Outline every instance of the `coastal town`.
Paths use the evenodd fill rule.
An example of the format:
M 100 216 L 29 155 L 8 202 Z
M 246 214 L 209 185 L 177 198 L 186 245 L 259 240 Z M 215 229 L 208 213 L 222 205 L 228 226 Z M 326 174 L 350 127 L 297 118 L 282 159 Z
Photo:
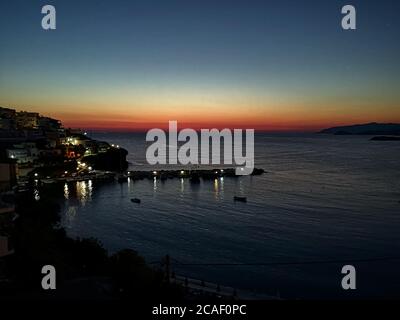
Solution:
M 17 178 L 22 178 L 32 176 L 44 178 L 73 177 L 93 171 L 94 169 L 95 156 L 102 155 L 113 152 L 121 153 L 126 155 L 128 152 L 119 152 L 119 146 L 110 145 L 106 142 L 93 140 L 87 136 L 87 133 L 79 129 L 72 129 L 64 128 L 61 121 L 43 116 L 38 113 L 22 111 L 18 112 L 16 110 L 7 108 L 0 108 L 0 140 L 1 160 L 15 165 Z M 110 164 L 111 169 L 122 170 L 127 168 L 125 159 L 119 160 L 115 166 L 115 163 Z M 86 158 L 88 163 L 83 162 Z M 105 167 L 103 164 L 98 167 Z
M 0 258 L 10 255 L 14 252 L 12 244 L 9 238 L 9 231 L 16 216 L 15 211 L 15 198 L 17 194 L 29 190 L 29 186 L 59 182 L 70 182 L 91 179 L 114 179 L 117 172 L 126 170 L 127 166 L 126 157 L 127 151 L 121 148 L 102 141 L 92 140 L 83 130 L 64 128 L 60 120 L 44 116 L 34 112 L 20 111 L 10 108 L 0 107 L 0 241 Z

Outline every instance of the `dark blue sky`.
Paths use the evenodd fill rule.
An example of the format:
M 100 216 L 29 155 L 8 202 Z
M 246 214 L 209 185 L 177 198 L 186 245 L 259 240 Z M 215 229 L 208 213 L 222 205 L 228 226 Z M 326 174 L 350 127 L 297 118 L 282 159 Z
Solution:
M 219 105 L 223 111 L 229 103 L 234 110 L 250 105 L 250 109 L 268 117 L 269 112 L 276 117 L 276 109 L 285 106 L 290 117 L 295 110 L 301 115 L 326 106 L 327 117 L 350 108 L 352 117 L 363 108 L 371 121 L 379 101 L 387 118 L 400 119 L 400 115 L 394 108 L 399 105 L 400 1 L 310 1 L 224 1 L 173 1 L 169 0 L 157 1 L 50 1 L 2 0 L 0 4 L 0 104 L 11 104 L 21 108 L 28 104 L 37 109 L 66 115 L 66 107 L 87 114 L 115 103 L 120 115 L 138 112 L 146 108 L 161 108 L 166 114 L 171 110 L 182 110 L 184 104 L 206 110 Z M 343 31 L 341 27 L 341 6 L 352 3 L 357 9 L 357 31 Z M 57 8 L 57 31 L 44 31 L 41 27 L 41 6 L 51 4 Z M 314 121 L 326 121 L 322 115 Z M 342 106 L 335 110 L 335 100 Z

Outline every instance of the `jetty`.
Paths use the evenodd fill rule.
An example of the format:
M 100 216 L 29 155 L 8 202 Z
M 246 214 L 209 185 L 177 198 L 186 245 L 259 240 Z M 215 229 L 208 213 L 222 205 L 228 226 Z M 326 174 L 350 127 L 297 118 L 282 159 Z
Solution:
M 102 181 L 124 183 L 130 181 L 149 179 L 153 180 L 158 179 L 162 181 L 169 179 L 187 179 L 192 183 L 199 183 L 200 179 L 207 180 L 212 180 L 225 177 L 238 178 L 242 175 L 236 175 L 236 168 L 228 168 L 218 169 L 214 168 L 212 169 L 162 170 L 145 170 L 118 172 L 95 170 L 88 172 L 74 173 L 70 175 L 59 177 L 54 177 L 48 176 L 42 177 L 36 175 L 22 179 L 19 179 L 18 184 L 17 191 L 24 191 L 28 189 L 29 185 L 50 185 L 58 183 L 63 183 L 61 184 L 87 181 Z M 256 168 L 252 172 L 251 176 L 261 175 L 265 173 L 264 169 Z M 238 201 L 244 200 L 240 199 Z
M 138 179 L 138 180 L 145 179 L 158 179 L 162 180 L 178 178 L 186 178 L 193 182 L 199 182 L 200 177 L 205 180 L 211 180 L 222 177 L 242 177 L 236 174 L 236 168 L 220 168 L 218 169 L 214 168 L 212 169 L 208 169 L 168 170 L 139 171 L 129 171 L 125 174 L 133 180 Z M 256 168 L 252 172 L 251 176 L 261 175 L 265 173 L 264 169 Z

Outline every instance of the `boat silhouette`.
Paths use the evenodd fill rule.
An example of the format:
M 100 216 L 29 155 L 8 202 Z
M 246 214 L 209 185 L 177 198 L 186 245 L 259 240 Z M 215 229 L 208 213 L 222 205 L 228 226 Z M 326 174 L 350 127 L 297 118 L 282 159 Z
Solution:
M 235 196 L 234 197 L 234 201 L 243 202 L 247 202 L 247 197 Z

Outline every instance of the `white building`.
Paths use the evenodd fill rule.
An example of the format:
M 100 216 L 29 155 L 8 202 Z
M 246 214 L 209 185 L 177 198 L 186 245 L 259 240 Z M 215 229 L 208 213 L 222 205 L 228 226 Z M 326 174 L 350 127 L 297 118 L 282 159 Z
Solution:
M 20 143 L 22 144 L 17 144 L 13 146 L 13 148 L 6 149 L 7 157 L 11 159 L 15 159 L 19 164 L 23 164 L 32 163 L 36 161 L 39 157 L 39 151 L 35 143 Z

